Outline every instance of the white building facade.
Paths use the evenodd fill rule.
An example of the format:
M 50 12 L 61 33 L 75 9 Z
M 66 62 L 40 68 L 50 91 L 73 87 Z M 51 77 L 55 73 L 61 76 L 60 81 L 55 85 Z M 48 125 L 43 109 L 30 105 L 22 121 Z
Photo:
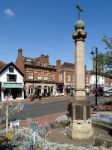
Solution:
M 98 75 L 97 78 L 97 84 L 103 86 L 105 86 L 105 77 Z M 96 84 L 96 75 L 92 74 L 90 77 L 90 85 L 92 85 Z
M 10 63 L 5 66 L 5 67 L 0 70 L 0 100 L 3 101 L 7 99 L 8 100 L 14 100 L 17 99 L 15 100 L 19 99 L 17 100 L 21 99 L 20 100 L 24 99 L 24 85 L 23 74 L 16 66 L 13 62 Z
M 104 89 L 109 90 L 107 89 L 112 88 L 112 79 L 111 79 L 108 77 L 101 75 L 97 75 L 97 85 L 104 88 Z M 90 87 L 93 87 L 96 83 L 96 75 L 95 74 L 91 74 L 90 77 Z

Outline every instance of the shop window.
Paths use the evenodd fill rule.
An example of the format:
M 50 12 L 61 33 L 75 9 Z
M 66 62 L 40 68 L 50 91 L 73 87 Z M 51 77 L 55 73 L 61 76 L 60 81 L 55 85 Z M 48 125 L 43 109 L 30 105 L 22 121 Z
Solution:
M 9 66 L 9 72 L 13 73 L 14 71 L 14 67 L 13 66 Z
M 22 97 L 22 90 L 21 89 L 17 89 L 17 96 L 18 98 Z
M 17 76 L 15 75 L 9 75 L 8 73 L 7 78 L 7 82 L 16 82 L 17 78 Z
M 29 90 L 29 94 L 33 94 L 33 89 L 31 87 Z

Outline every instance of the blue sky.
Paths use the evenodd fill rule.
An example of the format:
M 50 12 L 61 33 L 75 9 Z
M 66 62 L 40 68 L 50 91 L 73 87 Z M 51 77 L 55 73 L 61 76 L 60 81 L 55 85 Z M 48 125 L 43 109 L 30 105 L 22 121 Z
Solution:
M 75 30 L 74 31 L 74 26 L 77 20 L 77 11 L 75 7 L 76 4 L 79 3 L 81 4 L 83 11 L 83 15 L 82 13 L 81 17 L 84 22 L 86 27 L 85 30 L 88 34 L 85 43 L 85 62 L 88 69 L 92 69 L 92 62 L 90 57 L 90 53 L 93 46 L 98 47 L 98 51 L 105 52 L 105 45 L 102 41 L 102 37 L 105 35 L 112 36 L 112 0 L 0 0 L 0 60 L 7 62 L 11 62 L 11 61 L 15 62 L 17 55 L 18 48 L 23 48 L 23 55 L 30 57 L 37 57 L 42 54 L 49 55 L 50 63 L 54 65 L 57 59 L 61 59 L 63 64 L 64 61 L 74 63 L 74 42 L 72 38 L 72 34 Z

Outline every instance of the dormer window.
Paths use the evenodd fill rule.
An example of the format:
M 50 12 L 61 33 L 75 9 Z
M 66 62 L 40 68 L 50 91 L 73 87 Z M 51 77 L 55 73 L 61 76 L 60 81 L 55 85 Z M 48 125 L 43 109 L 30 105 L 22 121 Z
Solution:
M 34 63 L 31 59 L 27 59 L 26 63 L 30 65 L 33 65 Z
M 49 65 L 46 63 L 44 63 L 44 67 L 47 67 Z
M 9 66 L 9 72 L 12 73 L 14 72 L 14 67 L 13 66 Z

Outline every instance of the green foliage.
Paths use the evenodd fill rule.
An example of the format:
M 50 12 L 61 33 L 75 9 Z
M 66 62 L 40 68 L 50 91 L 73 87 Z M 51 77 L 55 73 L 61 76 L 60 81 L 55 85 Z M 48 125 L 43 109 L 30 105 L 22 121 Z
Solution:
M 99 53 L 93 58 L 95 63 L 97 59 L 97 70 L 98 72 L 102 72 L 104 70 L 105 62 L 105 55 L 103 53 Z
M 105 71 L 109 73 L 109 70 L 111 73 L 112 69 L 112 51 L 107 51 L 105 55 L 105 63 L 107 70 Z
M 112 37 L 109 37 L 105 35 L 102 40 L 105 44 L 106 46 L 107 51 L 108 52 L 104 53 L 104 61 L 105 73 L 109 74 L 110 77 L 112 74 Z
M 112 37 L 109 37 L 105 35 L 102 40 L 106 45 L 108 49 L 112 49 Z

